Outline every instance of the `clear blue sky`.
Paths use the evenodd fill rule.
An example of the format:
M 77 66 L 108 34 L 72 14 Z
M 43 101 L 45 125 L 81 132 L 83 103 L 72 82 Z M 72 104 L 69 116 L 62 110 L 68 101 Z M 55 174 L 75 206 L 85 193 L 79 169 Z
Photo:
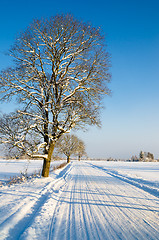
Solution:
M 108 49 L 112 56 L 112 66 L 111 70 L 112 76 L 112 82 L 109 86 L 112 91 L 112 97 L 107 97 L 104 102 L 105 108 L 102 113 L 102 128 L 98 129 L 94 127 L 90 128 L 88 132 L 79 132 L 78 135 L 85 141 L 89 157 L 107 158 L 105 157 L 127 158 L 133 155 L 138 155 L 141 150 L 153 152 L 155 157 L 159 159 L 159 56 L 159 0 L 117 0 L 90 1 L 84 0 L 77 1 L 34 0 L 13 0 L 1 0 L 0 9 L 1 9 L 0 20 L 0 70 L 6 67 L 10 64 L 8 57 L 4 56 L 3 52 L 7 50 L 14 41 L 16 34 L 25 29 L 34 18 L 46 17 L 60 13 L 71 13 L 76 17 L 85 21 L 89 21 L 96 26 L 101 26 L 106 36 Z M 14 105 L 0 105 L 0 109 L 4 112 L 8 112 L 14 109 Z

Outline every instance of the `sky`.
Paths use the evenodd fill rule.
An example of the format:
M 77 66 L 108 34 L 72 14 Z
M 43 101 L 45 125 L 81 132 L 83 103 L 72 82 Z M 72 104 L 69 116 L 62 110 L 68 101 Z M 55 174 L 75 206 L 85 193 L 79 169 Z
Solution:
M 112 92 L 111 96 L 104 98 L 104 109 L 101 114 L 102 128 L 91 127 L 85 132 L 80 131 L 75 133 L 85 142 L 88 156 L 92 158 L 106 158 L 110 157 L 123 159 L 127 159 L 134 155 L 138 156 L 140 151 L 144 151 L 153 153 L 155 158 L 159 158 L 159 95 L 158 93 L 159 85 L 159 1 L 157 0 L 105 0 L 91 1 L 83 0 L 77 1 L 69 0 L 65 1 L 45 0 L 22 0 L 1 0 L 0 6 L 1 10 L 0 19 L 0 70 L 1 70 L 11 65 L 11 59 L 4 54 L 14 42 L 16 35 L 22 31 L 36 18 L 47 17 L 55 15 L 58 13 L 71 13 L 77 18 L 87 22 L 91 22 L 93 26 L 100 26 L 106 37 L 107 48 L 111 56 L 111 66 L 112 82 L 108 85 Z M 0 110 L 4 112 L 14 111 L 15 103 L 8 104 L 0 104 Z

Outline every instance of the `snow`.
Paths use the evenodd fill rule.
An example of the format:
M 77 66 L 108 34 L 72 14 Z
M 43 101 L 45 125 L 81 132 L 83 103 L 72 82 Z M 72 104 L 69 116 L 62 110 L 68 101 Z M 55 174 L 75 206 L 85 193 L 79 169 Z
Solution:
M 98 167 L 106 170 L 109 174 L 129 183 L 134 185 L 158 197 L 159 197 L 159 162 L 103 162 L 97 161 L 99 162 L 95 162 Z
M 10 179 L 11 178 L 15 177 L 20 176 L 23 174 L 27 173 L 28 176 L 32 174 L 41 172 L 43 163 L 43 160 L 27 160 L 19 159 L 15 160 L 7 159 L 9 160 L 4 159 L 0 159 L 0 183 L 7 183 Z M 51 169 L 58 166 L 64 162 L 67 162 L 64 160 L 60 160 L 62 161 L 55 161 L 51 163 Z
M 110 169 L 115 170 L 119 173 L 122 173 L 132 177 L 139 178 L 140 178 L 154 182 L 155 181 L 159 183 L 159 162 L 120 162 L 113 162 L 95 161 L 97 162 L 93 161 L 99 166 L 103 166 L 106 168 Z
M 159 199 L 155 192 L 159 190 L 159 163 L 138 163 L 116 162 L 92 161 L 82 162 L 74 161 L 61 170 L 57 170 L 50 173 L 50 178 L 36 178 L 30 179 L 26 182 L 9 186 L 4 186 L 0 188 L 0 240 L 8 239 L 9 240 L 14 239 L 28 240 L 36 239 L 79 240 L 89 239 L 94 240 L 100 239 L 117 240 L 143 240 L 148 239 L 155 240 L 159 239 Z M 8 172 L 15 171 L 13 166 L 13 170 L 9 169 Z M 19 165 L 23 166 L 20 159 Z M 141 180 L 144 188 L 141 187 Z

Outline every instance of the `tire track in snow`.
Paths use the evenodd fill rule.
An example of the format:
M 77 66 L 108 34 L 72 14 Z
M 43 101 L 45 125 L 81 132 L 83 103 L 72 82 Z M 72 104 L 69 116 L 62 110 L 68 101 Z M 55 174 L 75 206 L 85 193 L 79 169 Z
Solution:
M 149 187 L 143 186 L 137 182 L 136 182 L 130 178 L 119 174 L 118 173 L 114 173 L 114 171 L 103 168 L 105 167 L 100 167 L 93 164 L 91 164 L 92 167 L 99 170 L 104 172 L 109 175 L 120 180 L 121 181 L 125 182 L 133 186 L 131 187 L 135 189 L 138 188 L 142 190 L 140 191 L 144 191 L 146 195 L 146 193 L 153 195 L 151 196 L 158 197 L 153 200 L 157 203 L 159 203 L 159 200 L 157 199 L 159 197 L 158 192 L 158 191 L 157 189 L 154 193 L 153 191 L 155 190 L 151 189 L 151 192 Z M 156 207 L 155 209 L 151 208 L 147 205 L 143 205 L 143 202 L 139 200 L 141 204 L 151 211 L 155 214 L 158 214 L 159 216 L 159 206 L 156 210 Z M 143 201 L 143 198 L 142 199 Z M 139 205 L 140 207 L 140 204 Z
M 54 236 L 56 236 L 57 232 L 61 231 L 61 222 L 63 222 L 63 215 L 61 215 L 60 219 L 58 219 L 60 212 L 60 208 L 62 204 L 63 200 L 65 197 L 63 193 L 63 192 L 67 191 L 67 179 L 64 180 L 66 180 L 66 184 L 62 187 L 59 193 L 57 194 L 56 205 L 54 209 L 52 217 L 50 223 L 49 232 L 48 230 L 48 235 L 47 239 L 50 240 L 54 239 Z M 57 220 L 57 218 L 59 222 L 58 226 L 56 226 Z M 67 211 L 68 210 L 65 210 L 65 215 Z
M 13 202 L 12 200 L 11 204 L 10 201 L 7 205 L 7 200 L 6 198 L 5 205 L 0 208 L 7 208 L 11 210 L 5 214 L 4 219 L 0 219 L 2 220 L 0 224 L 0 226 L 6 222 L 10 219 L 11 219 L 13 215 L 14 215 L 26 207 L 24 206 L 28 204 L 28 202 L 32 201 L 32 198 L 37 199 L 42 195 L 43 191 L 47 188 L 50 183 L 48 183 L 38 192 L 33 192 L 30 194 L 30 192 L 24 192 L 26 193 L 22 192 L 24 194 L 21 194 L 20 198 Z M 4 193 L 7 195 L 13 195 L 13 201 L 15 196 L 18 195 L 19 191 L 15 190 L 13 194 L 13 190 L 7 189 L 8 190 Z M 25 200 L 23 195 L 26 195 Z M 30 195 L 32 195 L 28 197 L 28 194 Z M 4 195 L 3 196 L 4 198 Z
M 34 199 L 30 199 L 28 196 L 25 200 L 21 205 L 20 208 L 16 209 L 16 211 L 12 212 L 11 215 L 6 218 L 0 225 L 0 233 L 1 239 L 11 240 L 20 239 L 20 238 L 26 229 L 30 226 L 33 221 L 33 220 L 39 212 L 41 208 L 45 203 L 52 193 L 54 193 L 54 187 L 59 184 L 60 184 L 60 181 L 64 179 L 69 172 L 70 168 L 70 165 L 67 165 L 60 173 L 57 177 L 58 178 L 54 180 L 43 187 Z
M 93 166 L 91 167 L 97 168 L 104 171 L 108 174 L 119 179 L 137 187 L 159 198 L 159 190 L 155 188 L 149 186 L 144 183 L 149 181 L 145 181 L 143 180 L 142 182 L 138 182 L 138 179 L 135 179 L 130 177 L 124 176 L 120 174 L 116 171 L 111 170 L 104 167 L 99 166 L 89 163 L 89 164 Z M 148 183 L 151 184 L 153 183 Z
M 119 212 L 120 212 L 119 217 L 121 214 L 124 220 L 124 214 L 126 218 L 127 219 L 131 221 L 129 221 L 133 226 L 134 230 L 130 229 L 132 237 L 134 235 L 134 239 L 145 239 L 140 233 L 142 227 L 142 234 L 144 233 L 146 238 L 150 235 L 149 230 L 146 228 L 144 223 L 146 223 L 146 225 L 151 227 L 151 239 L 156 239 L 156 236 L 159 231 L 159 226 L 153 218 L 152 214 L 153 216 L 154 214 L 154 219 L 156 219 L 156 213 L 157 209 L 153 209 L 147 205 L 143 204 L 143 200 L 147 200 L 142 197 L 142 199 L 137 199 L 138 203 L 138 207 L 134 207 L 134 203 L 127 200 L 130 197 L 126 196 L 125 197 L 126 201 L 125 204 L 127 205 L 122 205 L 124 204 L 119 202 L 119 193 L 121 190 L 119 184 L 119 189 L 117 190 L 117 194 L 114 190 L 114 195 L 112 199 L 111 195 L 112 191 L 109 191 L 110 195 L 110 201 L 115 204 L 115 207 L 118 208 Z M 115 179 L 116 177 L 108 172 L 104 169 L 93 164 L 89 164 L 95 169 L 99 169 L 97 170 L 102 171 L 111 176 Z M 132 213 L 133 208 L 137 210 L 136 214 L 139 214 L 136 216 L 134 216 L 133 211 Z M 133 190 L 137 191 L 136 187 L 130 185 Z M 139 221 L 136 221 L 136 218 L 133 217 L 137 217 Z M 122 195 L 122 200 L 123 202 L 124 198 Z M 140 232 L 139 229 L 139 222 L 140 224 Z M 147 212 L 152 213 L 148 215 Z M 135 232 L 135 236 L 134 233 L 134 231 Z M 116 214 L 117 216 L 117 211 Z M 126 238 L 121 238 L 124 239 Z
M 91 177 L 88 175 L 87 177 L 88 172 L 83 169 L 83 174 L 85 177 L 85 196 L 83 205 L 82 203 L 83 209 L 83 215 L 86 215 L 87 217 L 87 222 L 89 222 L 89 228 L 88 226 L 89 231 L 87 231 L 88 239 L 103 239 L 103 234 L 104 236 L 105 232 L 100 224 L 98 224 L 98 221 L 101 216 L 97 210 L 96 203 L 96 199 L 93 198 L 92 190 L 93 192 L 95 191 L 93 190 L 92 189 L 92 182 L 93 182 Z M 90 170 L 89 173 L 91 172 Z M 93 209 L 92 207 L 93 204 Z
M 52 239 L 88 239 L 88 237 L 90 233 L 87 229 L 89 229 L 89 219 L 87 219 L 87 215 L 82 204 L 81 203 L 81 193 L 79 190 L 79 198 L 75 197 L 76 188 L 76 184 L 77 184 L 79 188 L 78 179 L 78 173 L 76 177 L 77 178 L 72 178 L 72 177 L 68 175 L 67 184 L 63 190 L 62 194 L 59 197 L 59 201 L 55 210 L 53 216 L 49 232 L 49 235 L 47 239 L 51 240 Z M 81 230 L 82 228 L 82 233 L 80 237 L 79 227 Z M 77 216 L 78 218 L 78 223 L 77 220 Z M 59 209 L 60 207 L 61 209 L 60 211 Z M 57 210 L 58 207 L 58 211 Z
M 70 197 L 70 201 L 71 205 L 70 203 L 68 207 L 69 208 L 68 213 L 69 211 L 68 220 L 67 228 L 68 230 L 66 235 L 66 239 L 71 239 L 73 234 L 75 239 L 77 239 L 77 235 L 76 222 L 76 214 L 74 202 L 75 201 L 73 192 L 74 194 L 76 187 L 77 179 L 73 179 L 72 176 L 69 179 L 69 181 L 71 181 L 70 195 L 69 199 Z
M 95 220 L 96 218 L 95 225 L 98 225 L 99 233 L 100 234 L 98 239 L 103 239 L 103 236 L 105 236 L 105 239 L 124 239 L 123 236 L 121 238 L 117 233 L 117 229 L 110 223 L 110 219 L 113 219 L 113 217 L 109 208 L 110 203 L 106 206 L 109 201 L 105 200 L 107 199 L 108 190 L 106 191 L 99 189 L 99 185 L 94 181 L 93 177 L 90 177 L 90 182 L 93 182 L 93 192 L 96 194 L 91 194 L 90 196 L 92 200 L 90 203 L 92 202 L 93 206 L 93 208 L 89 207 L 93 210 L 91 216 L 94 217 Z M 111 206 L 115 205 L 114 204 L 112 200 L 111 202 Z M 102 197 L 106 198 L 105 199 L 103 202 Z M 92 172 L 94 175 L 94 168 Z M 91 173 L 91 170 L 88 172 Z
M 150 210 L 140 201 L 134 198 L 130 192 L 128 195 L 128 190 L 133 191 L 135 195 L 139 193 L 135 187 L 128 184 L 117 181 L 118 180 L 106 172 L 85 163 L 77 164 L 76 162 L 67 178 L 67 184 L 62 191 L 60 205 L 58 202 L 59 212 L 55 212 L 56 218 L 53 222 L 52 226 L 50 229 L 50 239 L 66 240 L 75 239 L 81 240 L 85 239 L 89 240 L 96 239 L 133 240 L 157 239 L 159 229 L 154 221 L 158 219 L 155 214 L 151 216 Z M 138 196 L 141 198 L 141 191 Z
M 82 226 L 84 233 L 83 232 L 84 237 L 83 235 L 84 238 L 81 237 L 81 239 L 93 239 L 93 236 L 95 231 L 94 230 L 96 229 L 92 229 L 91 226 L 89 216 L 90 216 L 88 196 L 88 191 L 86 190 L 83 195 L 82 191 L 83 193 L 83 188 L 87 189 L 87 181 L 85 178 L 85 182 L 84 180 L 83 184 L 80 183 L 79 199 L 81 199 L 80 204 L 80 215 L 79 215 L 82 220 L 81 223 L 84 226 Z M 80 172 L 82 176 L 82 173 L 84 177 L 84 174 L 81 170 Z M 79 181 L 80 182 L 78 177 L 77 181 Z
M 120 222 L 124 219 L 128 220 L 128 224 L 132 224 L 133 223 L 129 221 L 130 216 L 129 216 L 124 212 L 119 207 L 114 200 L 117 200 L 117 198 L 113 197 L 114 198 L 111 197 L 112 193 L 108 188 L 104 189 L 99 189 L 99 186 L 95 183 L 94 182 L 95 191 L 100 194 L 96 194 L 96 198 L 95 199 L 99 202 L 96 205 L 98 209 L 97 213 L 98 212 L 100 212 L 105 222 L 103 220 L 103 224 L 105 224 L 107 228 L 106 233 L 106 239 L 121 239 L 123 240 L 128 238 L 124 232 L 124 230 L 125 226 L 123 226 L 120 224 L 118 224 L 118 221 Z M 134 230 L 133 228 L 131 231 L 131 237 L 132 235 L 133 239 L 136 239 L 136 237 L 133 232 Z M 116 211 L 114 215 L 114 212 L 110 210 L 113 206 L 113 208 L 118 208 L 118 212 Z M 115 221 L 116 215 L 119 215 L 119 220 L 117 221 Z M 104 200 L 99 197 L 100 195 L 105 196 L 105 199 Z M 106 179 L 107 180 L 108 177 L 106 173 L 105 176 Z M 104 182 L 107 186 L 107 181 Z M 101 206 L 103 205 L 104 207 Z
M 87 171 L 84 175 L 84 169 L 82 169 L 81 176 L 83 175 L 85 181 L 81 183 L 83 184 L 79 184 L 78 173 L 76 177 L 69 192 L 70 196 L 66 196 L 66 193 L 62 197 L 64 200 L 69 199 L 69 206 L 64 208 L 60 210 L 61 216 L 61 220 L 58 221 L 57 226 L 55 225 L 57 218 L 54 222 L 54 227 L 50 228 L 50 234 L 49 239 L 76 239 L 76 235 L 78 239 L 102 239 L 105 234 L 105 231 L 101 225 L 96 223 L 101 221 L 100 217 L 103 217 L 103 220 L 107 217 L 103 214 L 98 213 L 102 210 L 96 206 L 96 203 L 97 199 L 91 199 L 90 195 L 92 179 L 88 176 L 87 178 Z M 109 223 L 108 233 L 109 231 L 109 237 L 115 235 L 115 231 Z M 79 189 L 78 191 L 79 195 L 79 200 L 77 203 L 75 198 L 76 188 L 76 182 Z M 63 238 L 61 233 L 59 232 L 63 232 L 62 225 L 64 218 L 66 221 L 65 231 Z M 76 231 L 76 227 L 77 229 L 79 228 L 82 229 L 82 233 L 79 232 L 77 236 Z M 78 213 L 78 219 L 79 218 L 77 222 L 77 220 L 74 213 Z M 97 204 L 98 205 L 103 205 L 102 201 L 99 199 L 99 203 L 101 201 L 101 204 Z M 117 239 L 115 238 L 109 238 L 112 239 Z M 68 182 L 69 185 L 72 184 Z M 54 214 L 57 216 L 57 213 Z M 77 223 L 78 222 L 78 228 Z M 92 207 L 93 204 L 93 209 Z
M 72 171 L 75 169 L 72 166 L 71 173 L 67 175 L 66 184 L 65 188 L 63 188 L 61 194 L 60 192 L 58 203 L 57 201 L 56 207 L 53 214 L 52 220 L 50 226 L 48 237 L 47 239 L 49 240 L 54 239 L 66 239 L 66 240 L 74 238 L 75 239 L 79 234 L 78 232 L 76 219 L 77 215 L 77 208 L 75 208 L 76 200 L 74 197 L 74 193 L 76 188 L 77 177 L 76 179 L 72 178 Z
M 136 187 L 119 180 L 101 169 L 93 167 L 89 164 L 83 162 L 71 163 L 69 168 L 65 169 L 59 174 L 59 178 L 55 180 L 53 185 L 47 188 L 49 190 L 44 193 L 45 199 L 40 198 L 39 207 L 36 212 L 34 211 L 30 214 L 28 210 L 24 218 L 15 225 L 13 229 L 15 230 L 17 225 L 19 228 L 21 221 L 25 223 L 21 233 L 18 229 L 18 235 L 14 235 L 14 239 L 44 239 L 51 240 L 55 239 L 60 240 L 101 240 L 105 239 L 110 240 L 114 239 L 115 240 L 141 240 L 149 239 L 158 240 L 159 227 L 157 227 L 157 216 L 155 212 L 151 212 L 147 207 L 150 200 L 149 194 L 136 188 Z M 43 233 L 44 229 L 43 224 L 47 222 L 45 238 Z M 27 226 L 25 221 L 27 213 L 30 221 Z M 47 218 L 38 225 L 38 219 L 42 219 L 47 216 Z M 157 204 L 156 205 L 152 203 L 150 208 L 154 206 L 154 211 L 155 211 Z M 149 200 L 144 200 L 144 196 L 149 196 Z M 136 199 L 135 194 L 139 194 Z M 35 210 L 35 204 L 33 210 Z

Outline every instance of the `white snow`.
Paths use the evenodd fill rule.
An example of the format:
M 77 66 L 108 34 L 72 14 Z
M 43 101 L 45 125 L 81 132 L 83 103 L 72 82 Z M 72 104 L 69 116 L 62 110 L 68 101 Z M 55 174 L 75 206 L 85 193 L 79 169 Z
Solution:
M 98 166 L 102 166 L 106 168 L 114 170 L 125 175 L 130 176 L 135 178 L 139 178 L 150 181 L 155 182 L 155 181 L 159 183 L 159 162 L 132 162 L 116 161 L 118 162 L 111 161 L 113 162 L 105 161 L 94 161 Z
M 4 183 L 9 181 L 11 177 L 12 178 L 15 177 L 20 176 L 23 174 L 27 173 L 28 176 L 34 173 L 38 173 L 41 172 L 43 163 L 43 160 L 25 160 L 19 159 L 15 160 L 7 159 L 9 160 L 4 159 L 0 159 L 0 183 Z M 60 160 L 62 161 L 53 161 L 51 164 L 51 169 L 58 166 L 64 162 L 67 162 L 64 160 Z
M 157 195 L 159 179 L 159 163 L 137 163 L 92 161 L 84 162 L 73 161 L 61 170 L 57 170 L 50 173 L 50 178 L 33 178 L 24 183 L 1 187 L 0 190 L 0 240 L 9 239 L 13 239 L 30 240 L 34 239 L 41 240 L 57 240 L 83 240 L 87 239 L 94 240 L 113 240 L 137 240 L 143 240 L 148 239 L 155 240 L 159 239 L 159 199 Z

